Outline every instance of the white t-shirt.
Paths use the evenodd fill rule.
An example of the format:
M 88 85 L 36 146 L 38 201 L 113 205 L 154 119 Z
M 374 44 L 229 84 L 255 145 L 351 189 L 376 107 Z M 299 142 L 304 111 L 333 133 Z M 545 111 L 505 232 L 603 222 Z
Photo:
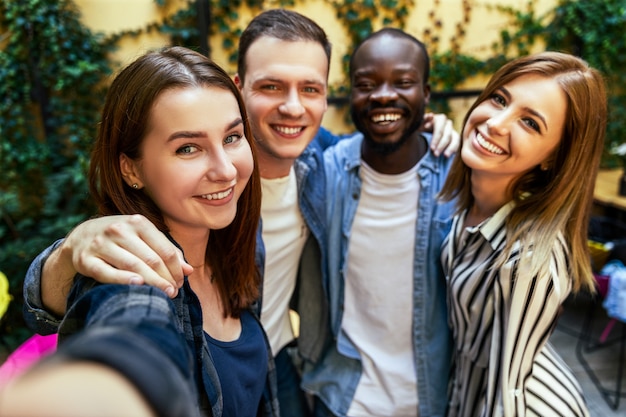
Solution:
M 413 273 L 415 226 L 419 191 L 418 166 L 400 175 L 381 175 L 363 162 L 361 167 L 362 187 L 359 203 L 351 230 L 346 273 L 345 304 L 342 327 L 359 352 L 362 360 L 363 371 L 348 413 L 349 416 L 401 416 L 406 417 L 418 415 L 418 400 L 412 332 L 413 304 Z
M 293 340 L 294 336 L 289 316 L 289 303 L 295 288 L 298 264 L 307 237 L 309 232 L 300 212 L 298 204 L 297 187 L 295 171 L 292 167 L 288 177 L 273 179 L 261 179 L 262 191 L 261 215 L 263 225 L 262 236 L 266 250 L 261 321 L 268 337 L 273 355 L 277 355 L 284 346 Z

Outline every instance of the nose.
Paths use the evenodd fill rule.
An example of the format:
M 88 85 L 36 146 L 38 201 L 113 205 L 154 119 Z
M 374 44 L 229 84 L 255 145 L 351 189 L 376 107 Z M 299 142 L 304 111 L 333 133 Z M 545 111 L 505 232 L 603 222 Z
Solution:
M 208 164 L 206 176 L 210 181 L 217 182 L 224 182 L 228 183 L 233 181 L 237 175 L 237 170 L 231 157 L 225 149 L 221 148 L 215 152 L 212 152 L 208 157 Z
M 376 101 L 381 103 L 385 103 L 397 100 L 398 96 L 397 91 L 393 87 L 393 86 L 388 83 L 382 83 L 372 92 L 370 96 L 371 100 Z
M 285 115 L 292 117 L 298 117 L 302 116 L 305 112 L 305 108 L 302 104 L 300 97 L 297 90 L 291 88 L 285 98 L 285 100 L 279 107 L 279 112 Z
M 509 119 L 506 112 L 501 112 L 492 116 L 488 119 L 486 123 L 488 130 L 491 135 L 496 135 L 503 136 L 508 135 L 509 131 Z

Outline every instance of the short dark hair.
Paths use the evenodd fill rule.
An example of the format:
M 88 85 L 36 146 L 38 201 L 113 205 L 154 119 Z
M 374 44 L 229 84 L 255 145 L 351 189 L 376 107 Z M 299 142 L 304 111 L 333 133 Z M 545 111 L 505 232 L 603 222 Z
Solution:
M 302 41 L 311 41 L 319 43 L 323 48 L 328 59 L 328 64 L 330 67 L 331 49 L 331 45 L 324 30 L 319 25 L 309 18 L 297 12 L 283 9 L 272 9 L 263 12 L 254 18 L 249 24 L 243 32 L 239 40 L 237 68 L 238 75 L 243 83 L 246 70 L 246 55 L 251 45 L 259 38 L 265 36 L 291 42 Z
M 412 35 L 402 30 L 396 28 L 386 27 L 370 34 L 355 47 L 350 57 L 349 72 L 350 78 L 352 78 L 354 57 L 361 46 L 368 41 L 374 38 L 384 35 L 388 35 L 395 38 L 404 38 L 409 40 L 417 45 L 421 49 L 424 56 L 425 64 L 423 81 L 424 85 L 428 83 L 430 68 L 430 58 L 426 47 L 424 43 L 420 41 Z

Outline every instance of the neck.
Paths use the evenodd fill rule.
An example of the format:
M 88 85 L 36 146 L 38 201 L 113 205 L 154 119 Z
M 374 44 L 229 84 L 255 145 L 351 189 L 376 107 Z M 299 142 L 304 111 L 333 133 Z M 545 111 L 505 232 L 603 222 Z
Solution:
M 428 151 L 428 144 L 425 138 L 416 131 L 401 146 L 389 153 L 382 153 L 372 145 L 371 141 L 364 139 L 361 148 L 361 158 L 376 171 L 383 174 L 394 175 L 402 173 L 407 171 L 416 165 Z
M 201 228 L 191 228 L 183 230 L 176 227 L 170 226 L 170 234 L 175 241 L 179 244 L 183 251 L 185 258 L 194 268 L 194 270 L 204 269 L 206 258 L 206 251 L 210 234 L 210 230 Z
M 260 177 L 266 179 L 273 179 L 285 177 L 289 175 L 290 170 L 294 163 L 295 159 L 280 158 L 266 153 L 259 150 L 257 153 L 257 162 L 258 164 Z
M 466 226 L 474 226 L 478 224 L 494 214 L 503 206 L 513 198 L 508 192 L 509 181 L 496 176 L 489 176 L 489 177 L 472 172 L 471 179 L 471 188 L 474 201 L 468 212 L 466 220 Z

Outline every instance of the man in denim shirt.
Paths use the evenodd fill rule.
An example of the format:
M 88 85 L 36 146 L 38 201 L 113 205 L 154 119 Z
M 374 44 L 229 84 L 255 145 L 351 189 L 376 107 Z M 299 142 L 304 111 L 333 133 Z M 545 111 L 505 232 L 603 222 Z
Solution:
M 451 160 L 433 155 L 428 149 L 428 136 L 421 134 L 419 129 L 430 94 L 428 82 L 429 58 L 424 45 L 411 36 L 397 29 L 384 29 L 367 38 L 353 53 L 350 66 L 351 86 L 351 116 L 360 133 L 325 151 L 328 250 L 325 268 L 325 288 L 329 300 L 331 328 L 324 351 L 318 361 L 304 363 L 303 388 L 316 396 L 316 416 L 444 416 L 446 411 L 451 342 L 447 324 L 445 282 L 439 262 L 440 246 L 449 229 L 454 206 L 437 204 L 436 196 L 444 183 Z

